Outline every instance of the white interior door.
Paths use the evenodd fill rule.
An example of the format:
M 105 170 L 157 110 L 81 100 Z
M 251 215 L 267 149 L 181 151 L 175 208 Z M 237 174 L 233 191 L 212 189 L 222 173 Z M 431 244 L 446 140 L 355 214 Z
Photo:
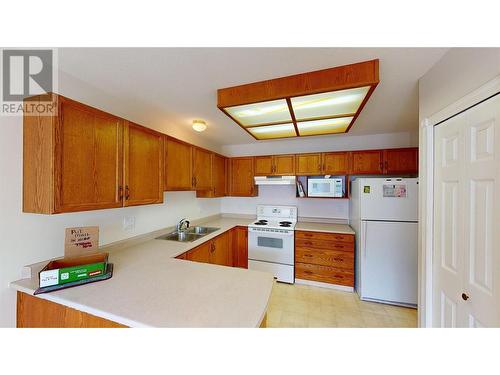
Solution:
M 499 127 L 500 115 L 500 95 L 494 97 L 435 127 L 434 148 L 434 243 L 433 274 L 433 325 L 440 327 L 500 327 L 500 183 L 500 131 Z

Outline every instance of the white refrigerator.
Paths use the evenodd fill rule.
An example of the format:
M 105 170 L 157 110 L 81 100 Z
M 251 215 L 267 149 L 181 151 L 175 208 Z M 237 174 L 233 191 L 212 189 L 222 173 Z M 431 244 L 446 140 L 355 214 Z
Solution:
M 356 233 L 356 263 L 355 286 L 357 292 L 362 300 L 379 302 L 407 306 L 417 306 L 417 267 L 418 199 L 418 178 L 358 178 L 351 183 L 350 224 Z

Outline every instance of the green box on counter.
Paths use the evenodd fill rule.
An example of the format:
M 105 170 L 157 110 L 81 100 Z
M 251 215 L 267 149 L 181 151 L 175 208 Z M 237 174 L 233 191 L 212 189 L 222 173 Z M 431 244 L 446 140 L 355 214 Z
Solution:
M 40 287 L 45 287 L 64 284 L 74 282 L 78 280 L 90 279 L 90 278 L 103 275 L 106 271 L 108 260 L 108 253 L 98 253 L 96 254 L 55 260 L 50 262 L 40 271 L 39 275 Z

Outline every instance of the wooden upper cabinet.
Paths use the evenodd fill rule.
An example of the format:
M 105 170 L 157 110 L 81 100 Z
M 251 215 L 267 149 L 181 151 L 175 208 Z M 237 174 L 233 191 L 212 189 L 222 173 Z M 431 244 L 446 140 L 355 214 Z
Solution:
M 323 153 L 322 173 L 326 175 L 345 175 L 349 174 L 349 152 L 331 152 L 329 153 Z
M 413 174 L 418 173 L 418 148 L 404 148 L 400 149 L 388 149 L 384 150 L 384 173 L 389 174 Z
M 274 166 L 273 163 L 273 156 L 255 156 L 254 158 L 255 170 L 255 175 L 258 176 L 267 176 L 272 175 Z
M 318 175 L 322 174 L 322 153 L 315 153 L 313 154 L 299 154 L 295 155 L 295 169 L 296 175 Z
M 179 190 L 194 190 L 193 185 L 193 175 L 192 171 L 193 163 L 193 146 L 187 143 L 183 142 L 171 137 L 166 137 L 165 146 L 166 157 L 165 168 L 165 190 L 174 191 Z
M 364 151 L 355 151 L 351 152 L 351 174 L 383 174 L 383 150 L 366 150 Z
M 123 120 L 117 117 L 63 97 L 59 97 L 59 117 L 56 125 L 55 182 L 56 191 L 55 200 L 55 212 L 69 212 L 118 207 L 122 207 L 122 202 L 119 192 L 122 186 L 122 152 Z
M 273 164 L 274 168 L 273 175 L 282 175 L 286 176 L 291 175 L 295 175 L 295 155 L 277 155 L 273 156 Z
M 54 116 L 24 116 L 24 125 L 23 211 L 48 214 L 121 207 L 122 203 L 120 192 L 122 185 L 123 159 L 122 151 L 123 143 L 123 120 L 112 115 L 61 96 L 52 94 L 53 105 L 59 109 Z
M 295 175 L 295 155 L 284 155 L 262 156 L 254 156 L 255 172 L 255 176 L 268 176 Z
M 197 190 L 212 190 L 212 153 L 206 150 L 197 147 L 193 147 L 193 187 Z
M 255 186 L 254 175 L 254 162 L 253 157 L 238 157 L 230 159 L 230 196 L 255 196 L 257 193 L 257 187 Z
M 160 203 L 163 203 L 163 159 L 164 155 L 163 142 L 164 138 L 163 134 L 133 123 L 127 122 L 124 129 L 124 178 L 125 184 L 123 193 L 125 206 Z
M 210 255 L 212 247 L 211 245 L 211 241 L 207 241 L 193 249 L 188 251 L 186 255 L 186 259 L 192 261 L 204 263 L 210 263 Z
M 220 155 L 213 153 L 211 156 L 211 188 L 207 190 L 196 190 L 196 196 L 200 198 L 208 198 L 223 197 L 227 195 L 228 190 L 227 185 L 227 181 L 228 159 Z
M 212 173 L 213 197 L 222 197 L 227 195 L 227 158 L 213 153 L 212 158 Z

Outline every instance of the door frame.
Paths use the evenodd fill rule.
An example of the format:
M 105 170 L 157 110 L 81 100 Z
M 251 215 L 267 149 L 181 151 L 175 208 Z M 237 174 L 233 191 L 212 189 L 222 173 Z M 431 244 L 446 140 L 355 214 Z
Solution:
M 499 75 L 482 86 L 441 110 L 428 117 L 421 120 L 419 130 L 419 224 L 418 247 L 419 251 L 418 258 L 418 327 L 433 327 L 432 317 L 433 313 L 432 299 L 433 293 L 433 242 L 434 178 L 434 127 L 451 117 L 460 113 L 500 92 L 500 77 Z

